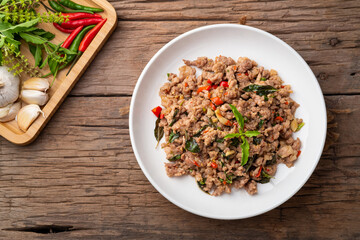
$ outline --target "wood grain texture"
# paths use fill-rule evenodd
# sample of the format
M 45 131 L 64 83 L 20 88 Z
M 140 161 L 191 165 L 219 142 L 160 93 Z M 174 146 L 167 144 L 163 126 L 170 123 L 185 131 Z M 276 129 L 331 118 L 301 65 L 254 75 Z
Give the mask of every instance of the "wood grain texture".
M 265 239 L 360 239 L 359 179 L 360 175 L 360 128 L 358 122 L 360 115 L 359 63 L 360 57 L 360 1 L 354 1 L 203 1 L 170 1 L 162 0 L 144 1 L 140 0 L 124 1 L 110 1 L 117 10 L 119 20 L 117 29 L 61 107 L 35 142 L 25 147 L 16 146 L 0 138 L 0 239 Z M 140 73 L 150 58 L 167 42 L 182 33 L 200 26 L 216 23 L 237 22 L 243 15 L 247 15 L 247 25 L 261 28 L 283 39 L 298 51 L 310 65 L 322 87 L 330 117 L 329 132 L 339 136 L 323 154 L 318 166 L 309 180 L 297 194 L 281 206 L 265 214 L 245 220 L 231 221 L 221 221 L 202 218 L 182 210 L 165 199 L 153 188 L 139 168 L 131 148 L 128 126 L 128 109 L 133 89 Z M 50 234 L 35 233 L 51 231 L 58 233 Z

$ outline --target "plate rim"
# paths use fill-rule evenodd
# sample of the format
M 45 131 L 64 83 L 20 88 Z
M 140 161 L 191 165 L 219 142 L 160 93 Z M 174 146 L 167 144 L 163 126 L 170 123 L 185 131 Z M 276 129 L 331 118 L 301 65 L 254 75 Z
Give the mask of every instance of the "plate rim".
M 129 131 L 132 148 L 137 161 L 142 171 L 148 180 L 157 191 L 170 202 L 186 211 L 202 217 L 223 220 L 233 220 L 244 219 L 260 215 L 273 210 L 287 201 L 297 193 L 307 182 L 317 166 L 322 155 L 325 143 L 327 131 L 327 125 L 326 106 L 324 96 L 319 83 L 316 77 L 310 67 L 298 52 L 292 48 L 289 44 L 272 34 L 257 28 L 249 26 L 237 24 L 225 23 L 227 24 L 216 24 L 208 25 L 196 28 L 179 35 L 167 43 L 159 50 L 156 53 L 149 61 L 143 70 L 138 79 L 133 92 L 130 105 L 129 118 Z M 133 130 L 133 110 L 140 85 L 153 62 L 169 47 L 176 42 L 192 34 L 202 31 L 214 28 L 222 28 L 231 27 L 250 30 L 267 36 L 277 41 L 291 52 L 297 58 L 304 63 L 307 71 L 313 76 L 317 90 L 321 93 L 321 104 L 324 111 L 323 121 L 324 121 L 322 141 L 319 149 L 321 150 L 316 158 L 317 159 L 312 168 L 303 179 L 303 182 L 286 197 L 272 206 L 262 211 L 244 216 L 235 216 L 231 217 L 227 216 L 215 216 L 211 214 L 200 212 L 195 209 L 185 206 L 176 200 L 172 198 L 164 191 L 159 187 L 146 169 L 142 163 L 140 156 L 136 147 L 135 146 L 135 142 Z

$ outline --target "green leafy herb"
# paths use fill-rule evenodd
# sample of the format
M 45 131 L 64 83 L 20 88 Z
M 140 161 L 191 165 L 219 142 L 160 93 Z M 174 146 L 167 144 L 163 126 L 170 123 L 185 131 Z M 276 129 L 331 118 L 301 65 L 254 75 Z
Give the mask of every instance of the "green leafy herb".
M 171 129 L 169 137 L 169 143 L 173 143 L 172 142 L 180 137 L 180 133 L 174 133 L 172 129 Z
M 167 160 L 170 161 L 175 161 L 181 159 L 181 155 L 179 154 L 177 155 L 175 155 L 169 159 Z
M 36 45 L 35 56 L 34 54 L 35 62 L 35 66 L 39 66 L 41 64 L 42 60 L 42 50 L 41 45 Z
M 194 153 L 198 153 L 200 152 L 200 148 L 198 144 L 194 138 L 190 138 L 190 139 L 186 141 L 185 145 L 185 149 L 189 151 Z
M 260 80 L 261 81 L 265 81 L 268 80 L 264 77 L 261 77 Z
M 259 145 L 261 143 L 262 139 L 260 138 L 258 138 L 254 137 L 253 140 L 253 144 L 255 145 Z
M 244 119 L 240 112 L 236 109 L 236 107 L 230 104 L 230 106 L 239 125 L 239 133 L 232 133 L 225 136 L 224 139 L 232 138 L 230 139 L 237 138 L 237 139 L 240 137 L 242 141 L 241 147 L 242 151 L 242 155 L 241 164 L 243 166 L 247 163 L 249 155 L 249 149 L 250 147 L 248 142 L 245 136 L 248 137 L 255 137 L 261 133 L 257 131 L 249 131 L 243 132 L 244 126 Z
M 264 122 L 265 121 L 261 119 L 258 126 L 259 129 L 263 126 Z
M 265 164 L 265 166 L 267 166 L 275 164 L 277 160 L 276 155 L 277 154 L 274 154 L 271 160 L 267 160 Z
M 239 146 L 240 142 L 238 137 L 236 138 L 232 138 L 231 141 L 230 145 L 236 147 L 237 148 Z
M 172 122 L 169 124 L 170 127 L 174 125 L 178 120 L 177 115 L 179 111 L 179 109 L 175 109 L 174 111 L 173 118 Z
M 164 134 L 164 127 L 160 127 L 159 125 L 160 121 L 160 119 L 159 117 L 156 121 L 155 125 L 154 134 L 155 138 L 157 141 L 157 142 L 156 149 L 158 145 Z
M 209 125 L 207 125 L 203 126 L 195 135 L 192 136 L 195 137 L 199 137 L 201 134 Z
M 254 162 L 255 156 L 251 157 L 248 159 L 248 160 L 247 164 L 244 165 L 245 171 L 246 172 L 248 172 L 249 171 L 251 166 L 252 166 L 253 162 Z
M 300 130 L 305 124 L 304 122 L 303 122 L 299 124 L 296 130 L 296 132 Z
M 213 129 L 217 129 L 217 125 L 213 122 L 211 118 L 207 118 L 209 119 L 209 126 L 215 128 Z
M 204 190 L 204 189 L 206 186 L 205 181 L 207 180 L 205 179 L 204 179 L 200 181 L 197 181 L 197 184 L 200 189 L 204 192 L 208 194 L 211 194 L 209 192 Z
M 244 88 L 243 87 L 243 91 L 248 92 L 256 92 L 257 95 L 261 96 L 265 96 L 267 95 L 275 92 L 279 90 L 269 85 L 259 85 L 253 84 L 248 86 Z
M 224 139 L 216 139 L 215 142 L 220 143 L 222 143 L 226 140 Z

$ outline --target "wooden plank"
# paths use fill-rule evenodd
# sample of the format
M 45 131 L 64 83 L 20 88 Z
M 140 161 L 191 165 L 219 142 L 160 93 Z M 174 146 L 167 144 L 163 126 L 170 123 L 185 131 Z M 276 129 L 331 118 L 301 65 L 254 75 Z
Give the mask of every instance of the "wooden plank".
M 360 136 L 354 133 L 360 129 L 352 124 L 359 119 L 359 110 L 360 96 L 330 96 L 325 98 L 329 109 L 333 109 L 334 121 L 338 123 L 339 141 L 324 154 L 316 170 L 306 185 L 292 198 L 280 207 L 261 216 L 239 221 L 219 221 L 199 217 L 184 211 L 170 203 L 153 188 L 141 171 L 132 152 L 128 132 L 128 117 L 126 110 L 130 102 L 130 97 L 69 97 L 39 137 L 35 143 L 25 147 L 15 146 L 2 138 L 0 142 L 0 230 L 0 238 L 9 239 L 21 238 L 52 239 L 74 238 L 79 239 L 103 239 L 120 238 L 137 239 L 141 238 L 152 239 L 186 238 L 199 239 L 235 238 L 240 239 L 263 239 L 264 235 L 272 239 L 310 239 L 314 238 L 321 239 L 329 238 L 354 239 L 359 236 L 357 224 L 360 220 L 360 208 L 354 208 L 359 198 L 360 151 L 358 147 L 349 148 L 348 144 L 352 141 L 358 145 Z M 30 232 L 21 232 L 17 228 L 53 225 L 62 226 L 72 226 L 73 231 L 46 235 Z M 308 230 L 299 232 L 299 228 Z
M 169 41 L 181 34 L 192 29 L 206 25 L 218 23 L 237 23 L 238 19 L 227 21 L 222 20 L 196 21 L 162 21 L 158 22 L 136 21 L 120 21 L 115 32 L 100 53 L 98 58 L 92 63 L 92 67 L 88 69 L 71 94 L 80 96 L 89 95 L 131 95 L 138 78 L 146 64 L 159 49 Z M 247 25 L 256 27 L 270 32 L 281 38 L 299 52 L 308 63 L 316 76 L 325 94 L 349 94 L 360 93 L 360 53 L 359 49 L 360 23 L 346 24 L 347 28 L 341 30 L 328 27 L 321 29 L 318 21 L 295 21 L 286 19 L 282 21 L 276 22 L 267 21 L 257 22 L 249 19 Z M 114 3 L 115 7 L 121 3 Z M 116 61 L 109 61 L 115 57 Z M 119 65 L 122 70 L 117 70 Z M 119 15 L 125 15 L 120 11 Z

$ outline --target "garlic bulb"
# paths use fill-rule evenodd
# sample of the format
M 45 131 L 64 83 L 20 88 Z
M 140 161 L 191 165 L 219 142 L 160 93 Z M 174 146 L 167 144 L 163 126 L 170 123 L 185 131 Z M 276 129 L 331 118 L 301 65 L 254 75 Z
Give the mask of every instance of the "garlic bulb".
M 30 78 L 23 83 L 22 88 L 24 90 L 36 90 L 40 91 L 45 92 L 49 89 L 49 84 L 48 79 L 44 78 Z
M 12 103 L 7 106 L 3 108 L 0 108 L 0 122 L 6 122 L 14 120 L 21 107 L 21 103 L 19 102 L 15 102 L 17 103 Z
M 26 132 L 27 130 L 33 122 L 37 119 L 41 112 L 44 117 L 45 117 L 39 106 L 34 104 L 30 104 L 20 109 L 20 110 L 16 117 L 17 122 L 19 127 L 22 131 Z
M 18 99 L 19 94 L 19 90 L 20 80 L 18 76 L 14 76 L 13 73 L 12 73 L 8 71 L 8 67 L 2 66 L 0 66 L 0 107 L 5 107 L 10 104 L 14 102 Z
M 40 91 L 34 90 L 22 90 L 21 93 L 21 98 L 25 103 L 30 104 L 36 104 L 40 106 L 41 106 L 45 105 L 48 100 L 48 94 Z

